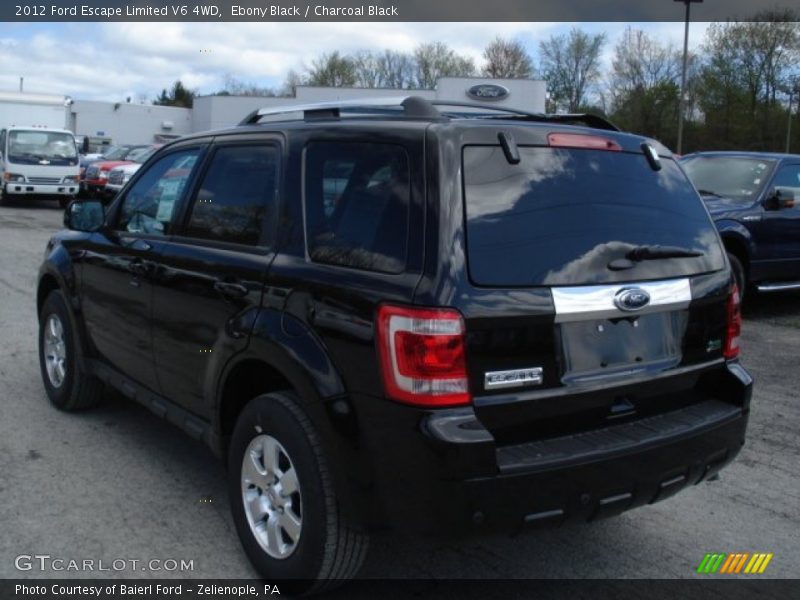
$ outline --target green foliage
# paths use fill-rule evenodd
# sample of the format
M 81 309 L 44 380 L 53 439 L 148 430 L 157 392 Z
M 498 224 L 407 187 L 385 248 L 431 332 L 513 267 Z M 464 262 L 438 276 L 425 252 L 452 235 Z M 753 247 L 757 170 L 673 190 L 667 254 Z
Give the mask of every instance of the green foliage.
M 798 75 L 797 63 L 800 51 L 800 34 L 796 17 L 790 12 L 761 12 L 752 21 L 711 24 L 698 54 L 690 56 L 688 65 L 684 141 L 684 152 L 717 149 L 784 151 L 788 116 L 788 99 L 791 91 L 797 106 L 796 79 Z M 673 148 L 676 142 L 681 62 L 682 52 L 637 30 L 628 29 L 616 48 L 608 94 L 612 119 L 624 129 L 657 138 Z
M 185 88 L 181 81 L 177 80 L 173 85 L 170 91 L 163 89 L 160 95 L 154 100 L 153 105 L 175 106 L 178 107 L 191 108 L 196 92 Z

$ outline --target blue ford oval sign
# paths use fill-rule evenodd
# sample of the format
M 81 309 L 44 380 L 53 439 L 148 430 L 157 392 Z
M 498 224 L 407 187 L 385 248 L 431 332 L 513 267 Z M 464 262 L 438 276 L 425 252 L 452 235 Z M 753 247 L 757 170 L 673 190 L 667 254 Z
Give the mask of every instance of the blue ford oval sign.
M 495 101 L 507 98 L 510 94 L 509 90 L 504 86 L 496 84 L 478 84 L 471 87 L 467 90 L 467 95 L 471 98 L 481 101 Z
M 650 303 L 650 296 L 648 292 L 640 288 L 627 288 L 619 291 L 614 298 L 614 303 L 621 311 L 634 311 L 642 309 Z

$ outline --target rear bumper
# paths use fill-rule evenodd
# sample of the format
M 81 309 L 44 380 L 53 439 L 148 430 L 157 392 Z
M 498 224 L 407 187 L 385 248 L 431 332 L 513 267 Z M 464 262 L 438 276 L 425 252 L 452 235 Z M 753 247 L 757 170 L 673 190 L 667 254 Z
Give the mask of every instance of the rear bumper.
M 48 185 L 10 182 L 5 185 L 6 194 L 21 195 L 59 196 L 73 196 L 77 194 L 79 189 L 78 183 Z
M 398 405 L 396 414 L 369 423 L 375 433 L 368 438 L 377 500 L 371 511 L 373 526 L 387 525 L 423 533 L 460 534 L 481 531 L 514 531 L 527 526 L 555 526 L 567 521 L 600 519 L 638 506 L 662 500 L 687 487 L 707 479 L 733 460 L 744 443 L 752 381 L 740 365 L 728 365 L 725 392 L 732 397 L 714 398 L 675 411 L 587 432 L 499 448 L 488 431 L 484 430 L 471 408 L 426 413 Z M 416 411 L 416 431 L 400 434 L 398 424 L 411 425 L 412 420 L 402 412 Z M 381 403 L 378 399 L 362 398 L 363 402 Z M 359 408 L 370 411 L 364 403 Z

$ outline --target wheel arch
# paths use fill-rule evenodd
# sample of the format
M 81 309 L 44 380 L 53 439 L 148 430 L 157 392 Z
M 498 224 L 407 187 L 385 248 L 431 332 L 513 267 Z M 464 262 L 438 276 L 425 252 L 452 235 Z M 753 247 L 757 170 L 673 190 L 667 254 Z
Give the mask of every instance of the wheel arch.
M 239 412 L 249 400 L 260 394 L 283 390 L 292 390 L 298 395 L 310 417 L 323 435 L 330 431 L 331 424 L 324 405 L 330 400 L 345 396 L 345 390 L 342 380 L 320 342 L 308 329 L 304 328 L 300 334 L 286 335 L 282 322 L 285 317 L 280 312 L 268 310 L 260 313 L 256 319 L 250 341 L 246 349 L 228 360 L 217 379 L 212 402 L 212 427 L 218 446 L 214 451 L 225 452 L 229 436 Z
M 44 273 L 40 278 L 38 283 L 36 300 L 37 318 L 40 317 L 44 303 L 49 295 L 54 291 L 61 289 L 61 285 L 56 276 L 51 273 Z
M 738 258 L 745 270 L 745 274 L 749 276 L 749 267 L 754 250 L 754 243 L 749 231 L 739 222 L 727 221 L 720 221 L 716 223 L 726 252 L 729 252 Z

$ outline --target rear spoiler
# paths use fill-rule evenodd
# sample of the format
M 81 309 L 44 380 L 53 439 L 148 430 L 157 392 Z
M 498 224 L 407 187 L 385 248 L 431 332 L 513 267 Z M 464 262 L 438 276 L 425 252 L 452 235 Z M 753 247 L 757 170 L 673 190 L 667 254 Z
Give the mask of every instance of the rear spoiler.
M 608 119 L 597 115 L 586 113 L 573 113 L 571 114 L 551 114 L 541 115 L 541 121 L 549 121 L 561 124 L 580 126 L 613 131 L 621 131 L 621 129 Z

